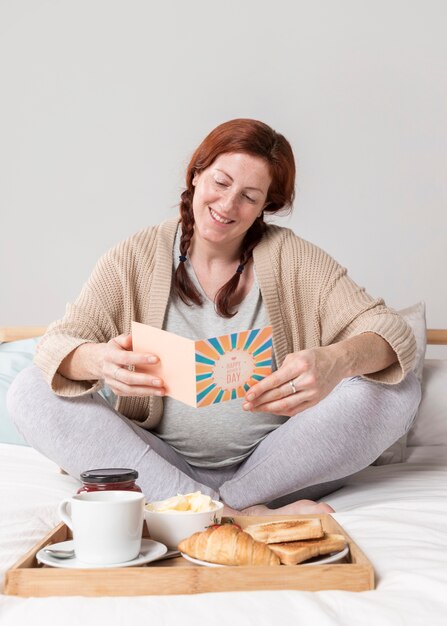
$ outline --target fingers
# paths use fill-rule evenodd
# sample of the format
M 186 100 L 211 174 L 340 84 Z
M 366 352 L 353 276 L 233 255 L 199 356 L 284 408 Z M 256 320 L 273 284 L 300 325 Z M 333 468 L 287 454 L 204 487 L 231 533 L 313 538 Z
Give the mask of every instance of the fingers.
M 277 399 L 285 394 L 279 390 L 292 379 L 297 379 L 302 373 L 306 371 L 306 364 L 297 359 L 293 360 L 286 358 L 282 366 L 275 372 L 268 376 L 252 387 L 246 395 L 246 400 L 251 403 L 261 398 L 264 402 L 264 395 L 270 394 L 268 399 Z M 287 390 L 290 394 L 291 389 Z
M 115 381 L 111 384 L 109 384 L 110 387 L 114 392 L 117 396 L 145 397 L 150 396 L 158 396 L 163 397 L 166 392 L 164 387 L 156 387 L 148 385 L 138 386 L 140 385 L 128 385 L 119 381 Z
M 103 379 L 116 395 L 123 396 L 137 396 L 142 397 L 152 395 L 161 396 L 165 395 L 164 382 L 155 372 L 151 372 L 150 365 L 155 365 L 159 363 L 159 358 L 153 354 L 142 354 L 133 352 L 131 335 L 122 334 L 109 341 L 107 351 L 104 357 L 103 370 Z M 136 367 L 141 371 L 135 371 Z
M 111 350 L 115 350 L 114 358 L 113 360 L 118 364 L 125 366 L 133 366 L 140 365 L 155 364 L 159 362 L 158 356 L 151 353 L 143 354 L 132 351 L 132 345 L 131 334 L 127 335 L 121 335 L 111 340 L 109 343 Z
M 311 389 L 301 389 L 293 392 L 288 382 L 279 387 L 263 394 L 255 401 L 243 404 L 243 409 L 247 411 L 256 412 L 270 412 L 279 415 L 291 415 L 296 413 L 303 409 L 301 405 L 310 403 L 315 398 Z
M 287 396 L 279 400 L 263 403 L 249 409 L 245 409 L 254 413 L 259 412 L 267 412 L 275 415 L 279 415 L 291 417 L 313 406 L 317 403 L 316 400 L 310 400 L 307 392 L 299 392 L 295 394 Z
M 132 339 L 131 334 L 122 334 L 111 340 L 116 343 L 121 347 L 126 350 L 132 349 Z
M 269 412 L 280 415 L 291 416 L 315 405 L 328 395 L 340 381 L 342 376 L 332 349 L 330 346 L 309 349 L 287 355 L 278 371 L 253 386 L 246 395 L 246 401 L 243 405 L 243 409 L 255 412 Z
M 272 413 L 272 415 L 284 415 L 290 418 L 318 403 L 315 401 L 305 400 L 304 397 L 294 397 L 293 400 L 290 396 L 286 398 L 281 399 L 274 402 L 268 402 L 265 404 L 260 404 L 251 410 L 252 413 Z
M 269 412 L 279 415 L 291 416 L 304 410 L 317 403 L 317 397 L 315 381 L 315 374 L 312 370 L 309 354 L 303 352 L 288 355 L 278 370 L 252 387 L 246 395 L 246 401 L 243 405 L 243 410 L 255 412 Z
M 133 371 L 121 366 L 117 366 L 109 377 L 105 380 L 109 386 L 117 395 L 124 396 L 145 396 L 152 395 L 161 396 L 165 395 L 165 390 L 163 380 L 151 374 L 141 373 Z
M 299 388 L 298 381 L 294 381 L 293 388 L 288 379 L 288 381 L 278 386 L 259 395 L 253 400 L 244 404 L 242 408 L 249 410 L 261 405 L 284 399 L 292 394 L 296 394 Z
M 132 386 L 146 386 L 160 388 L 163 386 L 163 382 L 160 378 L 149 373 L 136 372 L 130 369 L 124 368 L 126 367 L 117 366 L 114 370 L 111 377 L 114 381 L 123 385 Z

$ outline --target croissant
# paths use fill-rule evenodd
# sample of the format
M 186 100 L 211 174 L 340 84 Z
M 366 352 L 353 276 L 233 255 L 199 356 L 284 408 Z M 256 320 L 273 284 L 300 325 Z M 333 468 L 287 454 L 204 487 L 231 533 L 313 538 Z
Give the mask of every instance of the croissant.
M 234 525 L 225 524 L 220 526 L 209 528 L 204 531 L 195 533 L 179 543 L 178 549 L 189 556 L 209 562 L 225 565 L 280 565 L 280 558 L 271 551 L 268 546 L 255 540 L 249 535 Z

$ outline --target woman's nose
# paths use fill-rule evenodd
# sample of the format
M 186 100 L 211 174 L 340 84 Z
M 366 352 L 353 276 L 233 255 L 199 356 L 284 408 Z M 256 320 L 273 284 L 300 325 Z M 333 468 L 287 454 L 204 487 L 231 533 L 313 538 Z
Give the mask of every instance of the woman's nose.
M 227 211 L 231 211 L 237 204 L 237 195 L 234 193 L 229 192 L 222 197 L 221 198 L 219 203 L 222 210 Z

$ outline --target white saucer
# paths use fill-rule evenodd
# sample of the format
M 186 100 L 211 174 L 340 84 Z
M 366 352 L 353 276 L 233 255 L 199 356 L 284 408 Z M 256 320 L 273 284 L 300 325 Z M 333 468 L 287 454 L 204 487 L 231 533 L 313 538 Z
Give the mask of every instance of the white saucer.
M 340 551 L 332 553 L 328 555 L 324 555 L 310 559 L 305 562 L 297 564 L 299 565 L 319 565 L 338 562 L 344 558 L 348 554 L 349 550 L 349 546 L 348 545 Z M 203 561 L 192 557 L 184 553 L 181 553 L 181 556 L 187 560 L 195 564 L 210 567 L 228 567 L 228 566 L 220 564 Z
M 101 565 L 81 562 L 75 557 L 68 559 L 61 559 L 44 552 L 45 548 L 40 550 L 35 556 L 38 562 L 54 567 L 73 569 L 88 569 L 128 567 L 140 565 L 151 562 L 168 555 L 167 547 L 162 543 L 147 539 L 142 539 L 141 549 L 139 556 L 132 560 L 124 562 L 105 565 Z M 48 547 L 54 549 L 69 550 L 73 549 L 73 540 L 69 540 L 63 542 L 52 544 Z M 168 551 L 173 553 L 177 551 Z
M 203 561 L 192 557 L 186 554 L 181 552 L 181 556 L 185 558 L 187 560 L 195 564 L 196 564 L 209 567 L 227 567 L 226 565 L 215 563 Z
M 347 545 L 340 551 L 331 553 L 327 555 L 318 556 L 308 560 L 299 565 L 319 565 L 332 563 L 336 563 L 342 560 L 349 552 L 349 546 Z

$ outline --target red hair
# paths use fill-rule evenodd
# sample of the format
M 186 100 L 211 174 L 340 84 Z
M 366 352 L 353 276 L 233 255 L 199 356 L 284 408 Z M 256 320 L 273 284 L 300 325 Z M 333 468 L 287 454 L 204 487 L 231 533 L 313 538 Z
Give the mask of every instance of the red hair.
M 290 144 L 284 137 L 262 122 L 250 119 L 234 119 L 218 126 L 202 141 L 192 156 L 186 172 L 186 189 L 181 196 L 180 209 L 182 233 L 180 244 L 180 254 L 186 256 L 194 231 L 194 219 L 192 207 L 194 192 L 193 177 L 207 168 L 223 153 L 244 153 L 261 158 L 267 163 L 272 180 L 268 190 L 264 212 L 270 214 L 275 214 L 291 208 L 294 198 L 295 176 L 295 162 Z M 187 305 L 202 305 L 202 298 L 190 280 L 183 262 L 181 262 L 174 275 L 173 290 Z M 221 316 L 229 318 L 236 314 L 232 309 L 231 302 L 239 282 L 240 272 L 236 273 L 218 292 L 215 301 L 216 312 Z M 252 251 L 262 238 L 267 226 L 262 216 L 253 223 L 243 239 L 240 261 L 242 268 L 252 256 Z

